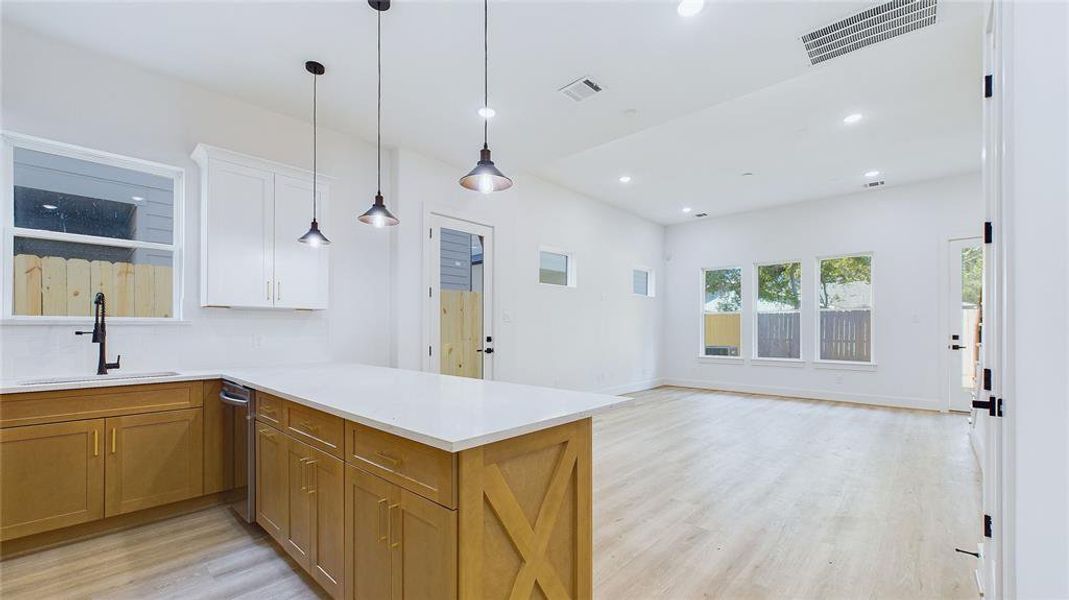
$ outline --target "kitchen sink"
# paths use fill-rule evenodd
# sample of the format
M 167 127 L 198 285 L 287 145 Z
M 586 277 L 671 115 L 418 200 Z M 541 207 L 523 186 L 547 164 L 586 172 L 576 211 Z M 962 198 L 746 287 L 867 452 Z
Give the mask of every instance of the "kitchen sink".
M 175 376 L 181 374 L 173 371 L 162 371 L 160 372 L 155 372 L 128 374 L 119 374 L 99 375 L 45 378 L 19 381 L 18 385 L 30 386 L 31 385 L 39 385 L 109 381 L 137 379 L 148 379 Z

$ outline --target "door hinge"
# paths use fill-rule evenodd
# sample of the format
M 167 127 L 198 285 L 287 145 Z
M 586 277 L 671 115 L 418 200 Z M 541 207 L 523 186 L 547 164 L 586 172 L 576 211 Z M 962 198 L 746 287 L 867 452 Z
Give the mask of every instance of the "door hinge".
M 983 390 L 988 391 L 992 390 L 992 373 L 991 369 L 985 368 L 983 371 Z
M 987 410 L 989 415 L 992 417 L 1003 417 L 1003 400 L 994 396 L 989 396 L 989 399 L 985 401 L 975 400 L 972 401 L 972 407 L 976 409 Z
M 428 356 L 432 356 L 432 346 L 428 346 Z
M 993 96 L 993 74 L 987 74 L 984 78 L 984 97 L 989 98 Z
M 993 243 L 993 223 L 989 221 L 984 223 L 984 243 L 989 244 Z
M 993 519 L 990 515 L 985 514 L 983 519 L 984 523 L 983 527 L 984 531 L 984 537 L 989 538 L 993 538 Z
M 433 287 L 429 287 L 428 290 L 428 296 L 429 298 L 433 297 L 432 293 L 433 289 Z
M 433 239 L 433 228 L 431 228 L 427 231 L 429 231 L 429 239 Z

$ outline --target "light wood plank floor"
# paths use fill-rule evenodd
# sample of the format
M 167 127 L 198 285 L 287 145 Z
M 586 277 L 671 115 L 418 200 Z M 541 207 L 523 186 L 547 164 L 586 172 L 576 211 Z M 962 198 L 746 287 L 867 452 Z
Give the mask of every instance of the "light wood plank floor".
M 765 398 L 674 388 L 639 393 L 634 404 L 595 420 L 595 592 L 599 599 L 785 598 L 975 598 L 974 559 L 954 552 L 953 547 L 975 547 L 979 511 L 979 484 L 964 417 L 812 401 Z M 240 524 L 225 508 L 214 509 L 0 563 L 0 594 L 5 598 L 323 598 L 321 592 L 257 529 Z

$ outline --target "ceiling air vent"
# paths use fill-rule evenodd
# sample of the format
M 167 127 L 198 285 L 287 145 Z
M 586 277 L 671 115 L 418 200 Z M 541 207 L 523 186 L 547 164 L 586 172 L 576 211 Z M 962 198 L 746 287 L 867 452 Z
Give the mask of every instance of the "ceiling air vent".
M 560 92 L 574 101 L 580 102 L 602 91 L 601 86 L 589 78 L 583 77 L 559 89 Z
M 885 185 L 885 180 L 878 180 L 864 183 L 863 186 L 865 188 L 875 188 L 880 187 Z
M 812 65 L 816 65 L 825 61 L 918 29 L 934 24 L 936 20 L 937 0 L 892 0 L 802 36 L 802 40 Z

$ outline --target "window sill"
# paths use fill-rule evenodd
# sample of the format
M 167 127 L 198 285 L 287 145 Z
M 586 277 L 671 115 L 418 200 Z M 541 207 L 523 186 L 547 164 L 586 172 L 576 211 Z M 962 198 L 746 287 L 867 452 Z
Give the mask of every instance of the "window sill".
M 823 360 L 815 360 L 813 363 L 814 368 L 822 369 L 837 370 L 867 371 L 871 372 L 877 370 L 877 363 L 871 362 L 857 362 L 845 361 Z
M 696 357 L 700 362 L 705 363 L 720 364 L 741 365 L 745 365 L 745 358 L 740 356 L 727 356 L 705 355 L 700 354 Z
M 749 364 L 756 366 L 773 366 L 782 367 L 801 368 L 806 366 L 807 362 L 803 359 L 781 358 L 752 358 Z
M 5 326 L 57 326 L 92 327 L 94 322 L 92 317 L 30 317 L 26 318 L 10 317 L 0 320 L 0 325 Z M 178 326 L 191 325 L 193 321 L 164 318 L 146 318 L 108 317 L 105 322 L 110 326 L 167 326 L 171 325 Z

